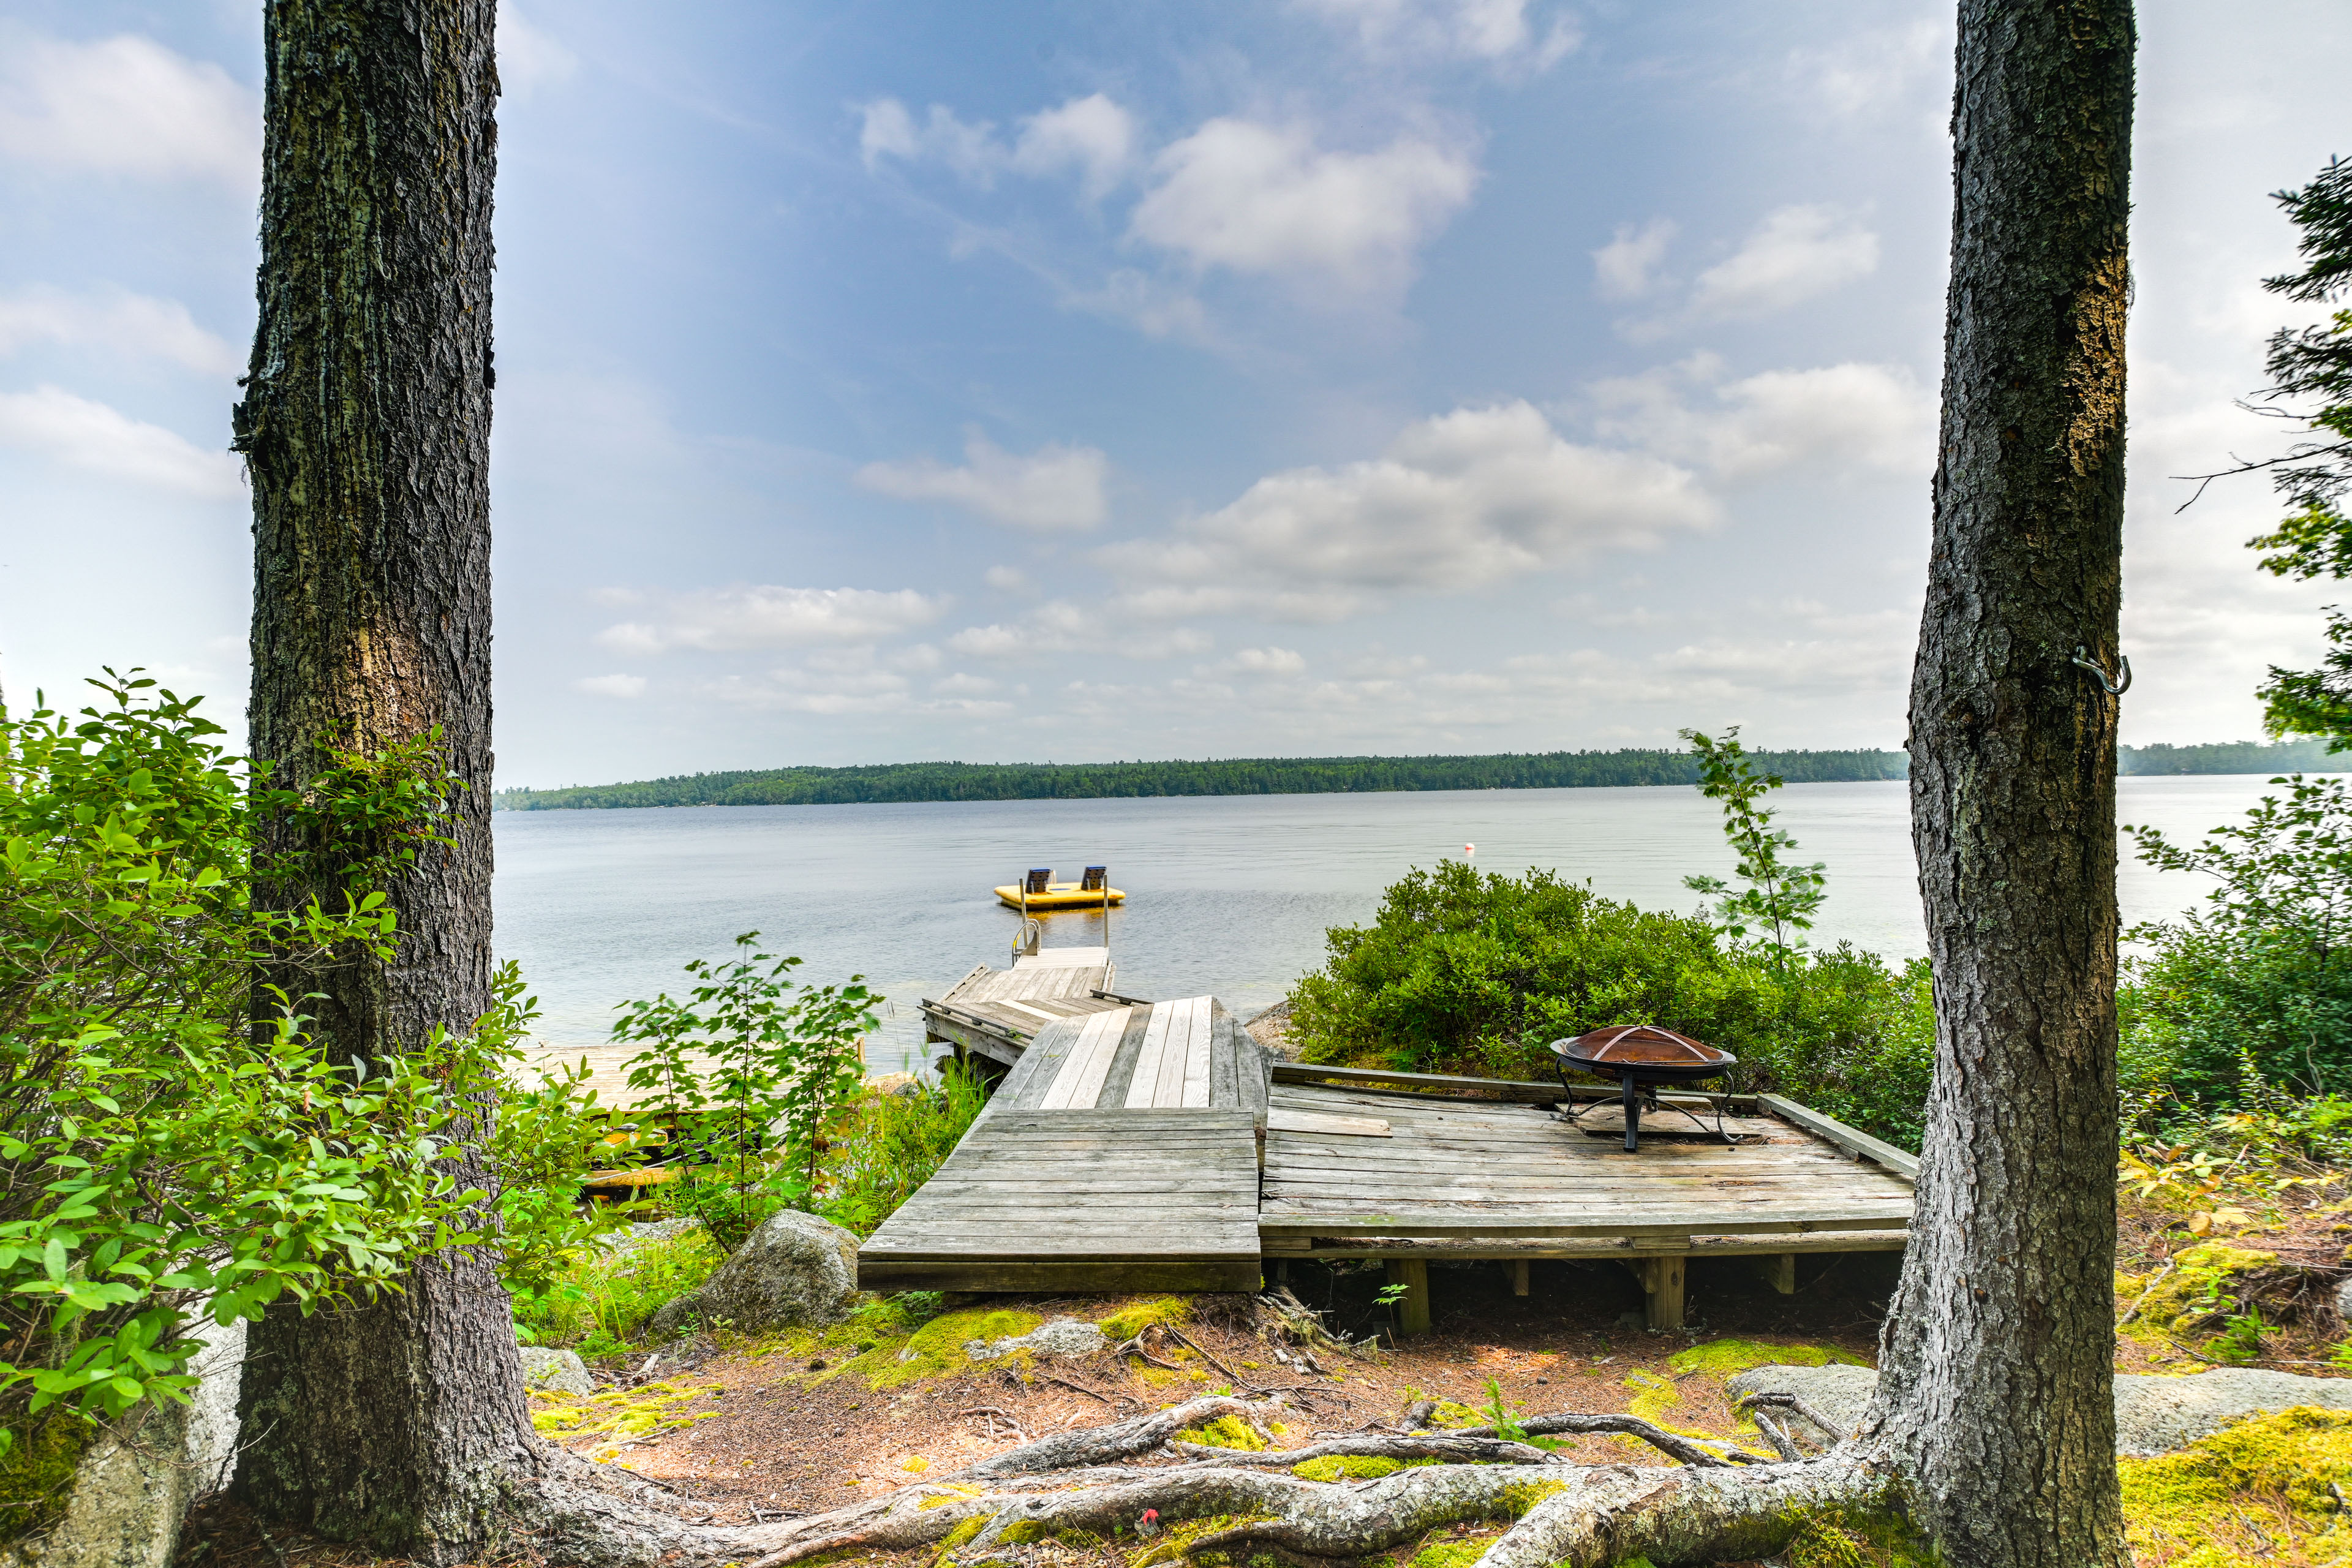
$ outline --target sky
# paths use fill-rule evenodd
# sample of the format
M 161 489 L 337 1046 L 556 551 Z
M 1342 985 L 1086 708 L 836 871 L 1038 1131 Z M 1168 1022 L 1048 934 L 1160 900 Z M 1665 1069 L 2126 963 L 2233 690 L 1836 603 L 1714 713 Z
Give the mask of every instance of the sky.
M 1950 206 L 1949 5 L 1844 0 L 1795 6 L 1493 0 L 1125 0 L 1125 4 L 517 0 L 501 5 L 494 493 L 499 784 L 540 786 L 792 763 L 1461 752 L 1673 745 L 1677 730 L 1733 725 L 1769 747 L 1898 746 L 1924 576 Z M 254 318 L 261 6 L 251 0 L 0 0 L 0 678 L 12 705 L 110 666 L 144 666 L 242 731 L 250 501 L 227 433 Z M 2309 90 L 2308 60 L 2352 57 L 2352 9 L 2330 0 L 2235 7 L 2168 0 L 2141 5 L 2124 647 L 2136 669 L 2122 730 L 2130 743 L 2251 738 L 2266 666 L 2315 664 L 2335 585 L 2279 583 L 2242 546 L 2278 514 L 2262 479 L 2181 479 L 2280 449 L 2281 429 L 2243 411 L 2271 331 L 2315 317 L 2258 286 L 2293 264 L 2294 231 L 2266 195 L 2352 151 L 2352 99 Z

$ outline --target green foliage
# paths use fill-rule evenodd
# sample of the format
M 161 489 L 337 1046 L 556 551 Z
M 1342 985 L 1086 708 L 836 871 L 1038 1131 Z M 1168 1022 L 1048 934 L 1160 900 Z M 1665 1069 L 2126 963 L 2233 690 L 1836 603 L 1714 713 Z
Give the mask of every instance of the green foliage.
M 2291 511 L 2276 530 L 2249 541 L 2250 547 L 2269 552 L 2259 563 L 2270 574 L 2297 579 L 2352 575 L 2352 525 L 2341 505 L 2352 484 L 2352 310 L 2336 310 L 2326 325 L 2280 329 L 2269 341 L 2265 367 L 2273 384 L 2260 395 L 2260 411 L 2301 427 L 2305 434 L 2281 457 L 2238 469 L 2266 468 Z M 2352 164 L 2333 159 L 2315 179 L 2299 191 L 2279 191 L 2273 195 L 2302 232 L 2298 248 L 2307 264 L 2303 270 L 2264 279 L 2265 289 L 2302 302 L 2337 300 L 2352 283 Z M 2352 621 L 2331 606 L 2326 629 L 2332 647 L 2318 670 L 2291 671 L 2273 666 L 2261 694 L 2266 700 L 2266 722 L 2273 732 L 2328 736 L 2331 750 L 2352 748 Z
M 579 1179 L 593 1170 L 611 1170 L 634 1163 L 639 1155 L 633 1146 L 610 1142 L 615 1117 L 587 1085 L 593 1072 L 585 1062 L 540 1067 L 523 1063 L 525 1031 L 538 1015 L 538 998 L 524 995 L 521 970 L 505 963 L 489 980 L 494 1004 L 474 1029 L 468 1065 L 474 1081 L 494 1079 L 499 1082 L 499 1109 L 481 1150 L 499 1183 L 499 1277 L 511 1290 L 534 1290 L 550 1284 L 567 1264 L 595 1239 L 641 1214 L 644 1204 L 582 1204 Z
M 1525 1443 L 1529 1436 L 1524 1427 L 1515 1419 L 1508 1403 L 1505 1398 L 1498 1380 L 1490 1376 L 1485 1381 L 1489 1402 L 1481 1409 L 1497 1439 Z
M 1725 834 L 1738 858 L 1736 875 L 1746 886 L 1736 892 L 1719 877 L 1686 877 L 1685 886 L 1716 900 L 1715 912 L 1725 931 L 1737 942 L 1754 934 L 1772 943 L 1778 963 L 1784 968 L 1789 949 L 1805 945 L 1803 935 L 1825 897 L 1824 864 L 1785 864 L 1780 853 L 1796 848 L 1794 837 L 1771 826 L 1773 812 L 1762 805 L 1764 796 L 1785 782 L 1781 776 L 1760 771 L 1738 741 L 1738 726 L 1731 726 L 1720 742 L 1698 731 L 1680 731 L 1700 763 L 1700 793 L 1723 803 Z
M 1292 1031 L 1307 1060 L 1525 1079 L 1550 1076 L 1549 1041 L 1609 1025 L 1656 1023 L 1732 1051 L 1742 1059 L 1728 1086 L 1781 1091 L 1885 1139 L 1916 1149 L 1933 1058 L 1933 1014 L 1924 962 L 1895 973 L 1874 955 L 1846 946 L 1790 954 L 1784 967 L 1750 950 L 1727 951 L 1705 918 L 1644 911 L 1538 868 L 1517 879 L 1448 860 L 1391 885 L 1371 923 L 1327 932 L 1327 963 L 1292 991 Z
M 2128 934 L 2147 951 L 2127 960 L 2119 1005 L 2125 1082 L 2144 1093 L 2160 1087 L 2182 1101 L 2208 1105 L 2238 1104 L 2250 1070 L 2258 1080 L 2300 1086 L 2309 1094 L 2352 1087 L 2352 799 L 2343 780 L 2290 776 L 2272 781 L 2286 786 L 2285 796 L 2265 795 L 2241 824 L 2215 828 L 2194 848 L 2175 845 L 2154 828 L 2132 827 L 2141 858 L 2162 869 L 2199 872 L 2217 879 L 2206 908 L 2175 922 L 2141 926 Z
M 1054 764 L 905 763 L 842 768 L 803 767 L 688 775 L 638 783 L 550 790 L 507 789 L 494 798 L 499 810 L 1139 797 L 1691 784 L 1699 778 L 1696 760 L 1686 752 L 1655 750 L 1405 758 L 1358 757 Z M 1900 751 L 1768 752 L 1756 754 L 1792 782 L 1901 779 L 1908 760 Z
M 365 837 L 380 868 L 429 838 L 441 772 L 420 749 L 373 771 L 335 763 L 331 788 L 306 795 L 247 783 L 193 701 L 109 670 L 99 708 L 0 717 L 0 1426 L 18 1427 L 56 1405 L 110 1418 L 145 1399 L 185 1397 L 190 1319 L 198 1305 L 223 1324 L 289 1297 L 305 1310 L 390 1287 L 420 1253 L 467 1238 L 478 1193 L 457 1192 L 439 1163 L 463 1101 L 466 1043 L 433 1038 L 390 1060 L 341 1064 L 307 1032 L 299 994 L 264 993 L 271 1007 L 257 1026 L 251 977 L 262 961 L 289 983 L 353 954 L 389 957 L 397 924 L 382 893 L 356 884 L 284 913 L 256 907 L 257 884 L 303 879 L 322 846 Z M 299 830 L 281 855 L 256 856 L 264 827 L 291 820 Z
M 788 973 L 802 961 L 756 951 L 758 931 L 735 939 L 743 955 L 730 963 L 693 959 L 685 969 L 699 982 L 681 1002 L 667 995 L 626 1003 L 611 1037 L 646 1047 L 625 1064 L 629 1087 L 659 1096 L 663 1110 L 675 1121 L 679 1150 L 697 1164 L 724 1164 L 723 1182 L 698 1171 L 671 1201 L 688 1205 L 733 1247 L 778 1206 L 803 1206 L 814 1191 L 827 1118 L 862 1082 L 859 1037 L 875 1026 L 872 994 L 855 975 L 846 985 L 796 989 Z
M 908 1093 L 865 1092 L 832 1135 L 824 1191 L 815 1206 L 826 1217 L 865 1238 L 939 1170 L 985 1104 L 985 1089 L 976 1075 L 959 1066 L 950 1066 L 936 1082 L 918 1081 Z
M 2118 747 L 2119 775 L 2273 774 L 2297 770 L 2324 771 L 2332 766 L 2325 742 L 2291 740 L 2269 743 L 2252 741 L 2189 745 L 2163 743 Z
M 726 1255 L 705 1230 L 698 1227 L 669 1237 L 621 1247 L 594 1246 L 563 1256 L 542 1282 L 511 1286 L 514 1314 L 520 1333 L 533 1344 L 574 1348 L 592 1360 L 625 1351 L 641 1325 L 663 1304 L 699 1287 L 724 1260 Z

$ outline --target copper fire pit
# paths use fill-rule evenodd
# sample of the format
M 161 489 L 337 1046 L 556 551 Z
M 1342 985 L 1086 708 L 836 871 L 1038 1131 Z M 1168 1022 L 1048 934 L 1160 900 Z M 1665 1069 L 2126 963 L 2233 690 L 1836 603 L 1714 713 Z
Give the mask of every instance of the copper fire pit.
M 1696 1083 L 1719 1076 L 1736 1065 L 1738 1058 L 1727 1052 L 1653 1025 L 1610 1026 L 1552 1043 L 1550 1047 L 1564 1090 L 1572 1071 L 1621 1080 L 1625 1150 L 1636 1152 L 1642 1111 L 1675 1110 L 1707 1131 L 1706 1122 L 1680 1106 L 1660 1104 L 1658 1086 Z M 1717 1100 L 1715 1134 L 1729 1143 L 1738 1140 L 1723 1128 L 1721 1104 Z M 1573 1122 L 1585 1113 L 1578 1110 L 1567 1118 Z

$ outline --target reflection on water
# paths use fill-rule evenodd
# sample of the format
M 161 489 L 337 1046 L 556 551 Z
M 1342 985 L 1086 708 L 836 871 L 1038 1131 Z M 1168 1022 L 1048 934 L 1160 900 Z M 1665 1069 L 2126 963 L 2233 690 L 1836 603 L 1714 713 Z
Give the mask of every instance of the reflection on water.
M 1652 907 L 1693 908 L 1684 876 L 1732 873 L 1715 805 L 1685 787 L 508 813 L 496 815 L 498 952 L 519 961 L 545 1010 L 541 1037 L 562 1049 L 603 1042 L 616 1002 L 678 988 L 687 959 L 721 954 L 743 930 L 807 961 L 799 974 L 819 984 L 861 973 L 893 1005 L 868 1055 L 873 1071 L 893 1070 L 921 1059 L 918 997 L 937 994 L 977 963 L 1004 964 L 1020 919 L 989 890 L 1034 865 L 1073 879 L 1082 864 L 1107 863 L 1129 902 L 1110 914 L 1108 936 L 1122 992 L 1156 998 L 1213 992 L 1244 1016 L 1278 999 L 1298 974 L 1320 963 L 1326 927 L 1367 920 L 1389 882 L 1474 844 L 1480 867 L 1515 872 L 1538 865 L 1591 882 L 1599 893 Z M 1830 896 L 1815 935 L 1904 957 L 1924 949 L 1902 783 L 1791 785 L 1774 797 L 1805 858 L 1827 862 Z M 2259 774 L 2121 780 L 2122 818 L 2190 837 L 2240 815 L 2267 786 Z M 2202 879 L 2155 872 L 2128 858 L 2120 867 L 2125 922 L 2177 915 L 2202 896 Z M 1094 945 L 1106 940 L 1102 912 L 1045 916 L 1047 945 Z

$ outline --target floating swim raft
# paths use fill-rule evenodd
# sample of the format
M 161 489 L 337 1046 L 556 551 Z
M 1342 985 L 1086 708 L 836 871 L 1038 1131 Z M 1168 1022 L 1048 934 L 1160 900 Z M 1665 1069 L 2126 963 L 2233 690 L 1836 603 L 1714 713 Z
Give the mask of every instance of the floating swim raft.
M 1107 884 L 1107 867 L 1087 866 L 1080 879 L 1075 882 L 1053 882 L 1051 868 L 1032 868 L 1021 882 L 999 886 L 992 889 L 1002 903 L 1025 914 L 1099 909 L 1122 904 L 1127 894 Z

